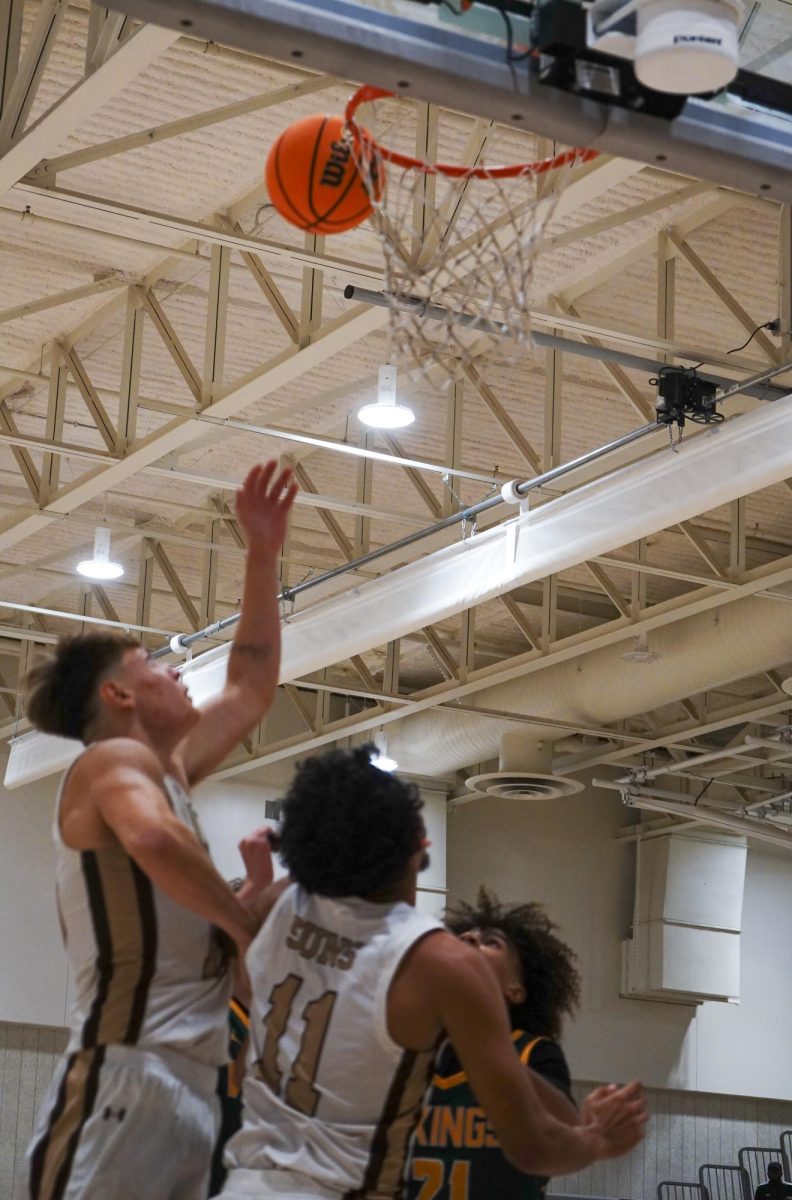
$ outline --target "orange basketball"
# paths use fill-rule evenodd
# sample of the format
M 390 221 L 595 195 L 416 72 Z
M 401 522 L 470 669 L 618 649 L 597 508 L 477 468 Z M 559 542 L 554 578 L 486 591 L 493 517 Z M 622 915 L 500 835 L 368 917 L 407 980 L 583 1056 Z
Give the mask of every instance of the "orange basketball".
M 295 122 L 282 133 L 272 147 L 266 163 L 265 178 L 271 202 L 283 218 L 304 231 L 319 234 L 339 233 L 360 225 L 372 212 L 372 203 L 344 132 L 344 119 L 340 116 L 314 114 Z M 376 198 L 380 195 L 383 180 L 376 161 L 369 155 Z

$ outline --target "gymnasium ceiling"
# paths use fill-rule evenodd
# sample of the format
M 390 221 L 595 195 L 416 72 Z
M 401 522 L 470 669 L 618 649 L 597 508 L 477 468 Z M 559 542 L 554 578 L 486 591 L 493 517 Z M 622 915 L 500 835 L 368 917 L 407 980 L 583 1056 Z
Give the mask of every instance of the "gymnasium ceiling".
M 287 124 L 313 111 L 341 112 L 351 83 L 128 22 L 85 0 L 2 0 L 0 36 L 8 45 L 0 166 L 0 702 L 5 740 L 26 729 L 18 686 L 33 658 L 80 617 L 136 629 L 151 649 L 236 611 L 244 551 L 231 508 L 233 490 L 253 462 L 276 454 L 295 465 L 302 489 L 282 563 L 283 585 L 292 586 L 433 523 L 440 516 L 490 495 L 494 486 L 572 459 L 653 419 L 654 394 L 645 373 L 538 349 L 529 364 L 484 356 L 450 394 L 423 376 L 406 380 L 416 424 L 393 437 L 365 436 L 355 410 L 373 395 L 378 365 L 387 359 L 387 334 L 375 311 L 344 300 L 344 285 L 382 286 L 382 253 L 368 226 L 323 242 L 288 227 L 268 204 L 261 173 L 268 146 Z M 534 281 L 535 327 L 655 359 L 678 348 L 697 354 L 708 370 L 736 381 L 792 358 L 792 258 L 789 211 L 772 202 L 625 161 L 601 160 L 581 174 L 566 213 L 547 230 Z M 473 638 L 461 618 L 440 623 L 289 687 L 279 732 L 265 728 L 237 761 L 265 764 L 284 732 L 305 747 L 335 718 L 370 715 L 377 704 L 438 689 L 515 659 L 590 652 L 592 631 L 619 632 L 628 650 L 655 606 L 665 603 L 671 622 L 684 619 L 704 594 L 733 599 L 772 563 L 792 581 L 792 489 L 783 483 L 624 547 L 615 529 L 611 554 L 479 607 Z M 792 649 L 771 671 L 691 694 L 682 676 L 675 702 L 602 729 L 584 763 L 673 761 L 786 723 L 791 702 L 779 685 L 791 674 Z M 783 0 L 748 5 L 742 60 L 782 79 L 792 74 L 792 7 Z M 445 158 L 460 152 L 473 119 L 404 101 L 405 138 L 435 124 Z M 122 581 L 92 586 L 74 573 L 101 524 L 112 529 L 112 554 L 126 569 Z M 488 147 L 531 159 L 549 148 L 530 134 L 493 128 Z M 781 316 L 782 337 L 761 333 L 740 351 L 754 327 Z M 14 82 L 14 21 L 21 19 L 20 72 Z M 393 461 L 350 457 L 348 446 L 377 450 Z M 730 416 L 762 403 L 742 395 L 729 403 Z M 743 778 L 780 772 L 752 759 Z M 376 564 L 352 573 L 348 584 L 377 575 Z M 232 397 L 221 420 L 211 412 L 218 398 Z M 737 806 L 746 800 L 734 785 L 722 799 Z M 403 563 L 426 552 L 419 544 L 402 553 Z M 456 471 L 450 490 L 439 467 Z

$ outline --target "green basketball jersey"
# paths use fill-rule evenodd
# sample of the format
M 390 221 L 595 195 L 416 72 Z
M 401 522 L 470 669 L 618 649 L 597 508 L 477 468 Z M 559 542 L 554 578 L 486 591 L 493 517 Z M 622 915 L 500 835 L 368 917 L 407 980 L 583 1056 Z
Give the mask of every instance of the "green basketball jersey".
M 437 1067 L 425 1106 L 415 1132 L 407 1173 L 405 1200 L 543 1200 L 547 1180 L 524 1174 L 511 1165 L 503 1154 L 451 1045 L 446 1043 L 438 1058 Z M 560 1047 L 546 1038 L 532 1036 L 518 1030 L 513 1033 L 515 1049 L 522 1061 L 569 1095 L 570 1085 L 568 1068 Z

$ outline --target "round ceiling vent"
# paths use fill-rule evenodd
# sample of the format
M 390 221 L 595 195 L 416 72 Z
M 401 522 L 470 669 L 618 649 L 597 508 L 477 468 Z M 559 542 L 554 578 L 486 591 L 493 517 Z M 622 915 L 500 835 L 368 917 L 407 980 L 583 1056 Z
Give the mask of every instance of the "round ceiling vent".
M 531 772 L 501 771 L 474 776 L 467 779 L 466 786 L 471 790 L 484 797 L 511 799 L 526 801 L 534 801 L 558 799 L 575 794 L 583 790 L 584 785 L 577 780 L 566 777 Z

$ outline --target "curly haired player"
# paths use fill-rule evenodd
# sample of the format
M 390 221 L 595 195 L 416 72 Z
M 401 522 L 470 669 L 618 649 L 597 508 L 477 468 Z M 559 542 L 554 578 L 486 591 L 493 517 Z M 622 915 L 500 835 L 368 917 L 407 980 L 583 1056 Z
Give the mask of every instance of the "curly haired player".
M 284 800 L 279 852 L 291 876 L 264 892 L 258 910 L 265 923 L 246 956 L 251 983 L 251 1065 L 244 1083 L 244 1126 L 227 1146 L 225 1200 L 287 1200 L 393 1200 L 401 1194 L 408 1146 L 432 1072 L 434 1052 L 442 1030 L 449 1035 L 506 1155 L 518 1170 L 546 1174 L 576 1171 L 595 1161 L 627 1154 L 643 1137 L 647 1114 L 640 1085 L 600 1089 L 587 1100 L 580 1118 L 557 1089 L 521 1066 L 515 1055 L 502 992 L 482 954 L 415 909 L 417 876 L 427 863 L 427 840 L 417 788 L 378 769 L 370 760 L 371 746 L 348 752 L 336 750 L 302 763 Z
M 475 905 L 463 904 L 446 915 L 446 927 L 482 955 L 493 971 L 508 1008 L 514 1046 L 520 1062 L 557 1089 L 557 1116 L 574 1124 L 578 1119 L 571 1095 L 569 1069 L 558 1041 L 564 1014 L 573 1015 L 579 1001 L 580 983 L 572 951 L 555 935 L 555 927 L 539 904 L 531 903 L 505 905 L 482 886 Z M 504 1155 L 450 1042 L 446 1042 L 440 1051 L 429 1096 L 414 1137 L 408 1173 L 407 1200 L 490 1200 L 542 1200 L 548 1180 L 538 1175 L 526 1175 L 511 1164 Z

